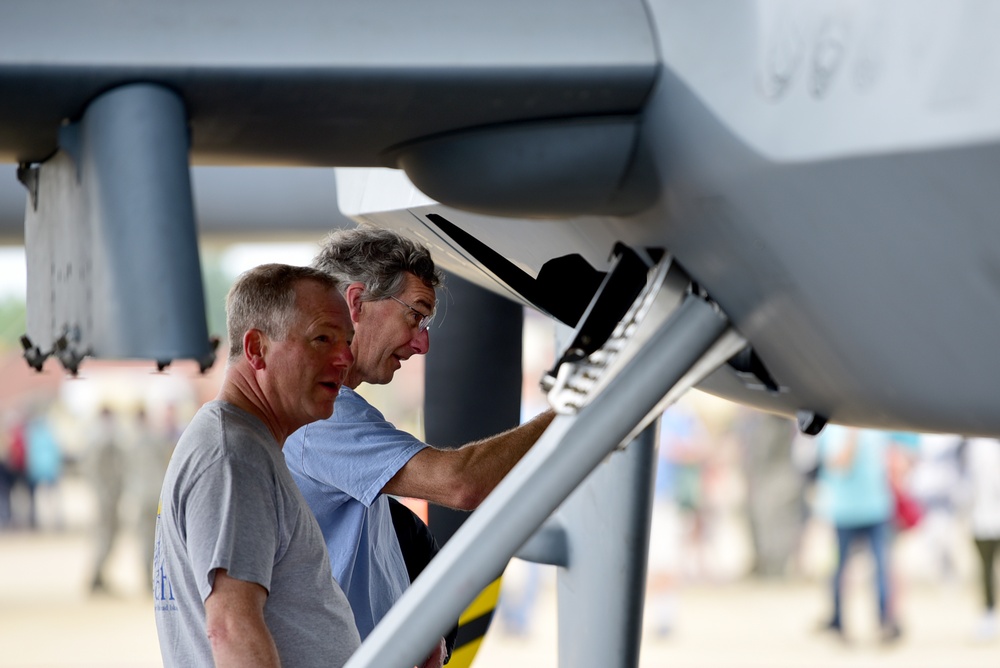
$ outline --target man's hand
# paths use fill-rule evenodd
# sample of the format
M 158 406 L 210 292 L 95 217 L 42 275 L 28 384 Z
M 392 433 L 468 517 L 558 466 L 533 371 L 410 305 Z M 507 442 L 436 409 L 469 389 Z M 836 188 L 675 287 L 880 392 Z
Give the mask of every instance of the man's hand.
M 419 668 L 442 668 L 447 652 L 444 638 L 441 637 L 437 646 Z

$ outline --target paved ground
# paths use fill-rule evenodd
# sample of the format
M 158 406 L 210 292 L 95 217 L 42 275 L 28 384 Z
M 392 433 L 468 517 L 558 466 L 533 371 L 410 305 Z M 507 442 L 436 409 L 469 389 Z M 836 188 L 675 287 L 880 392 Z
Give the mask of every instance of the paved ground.
M 874 640 L 874 613 L 866 590 L 850 591 L 852 643 L 845 644 L 812 632 L 825 609 L 825 591 L 817 582 L 743 582 L 688 585 L 679 590 L 677 627 L 667 639 L 646 634 L 640 665 L 692 668 L 734 666 L 781 668 L 786 666 L 847 667 L 929 667 L 982 668 L 1000 666 L 1000 643 L 978 644 L 969 640 L 977 612 L 974 593 L 967 584 L 949 586 L 913 585 L 906 587 L 901 602 L 907 634 L 899 644 L 885 649 Z M 62 534 L 0 534 L 0 666 L 7 668 L 70 668 L 90 666 L 109 668 L 142 668 L 160 665 L 150 600 L 143 594 L 136 546 L 125 539 L 113 554 L 116 596 L 90 597 L 86 590 L 89 549 L 85 534 L 76 531 Z M 529 636 L 512 638 L 493 629 L 483 644 L 476 668 L 528 668 L 557 666 L 553 586 L 544 586 Z

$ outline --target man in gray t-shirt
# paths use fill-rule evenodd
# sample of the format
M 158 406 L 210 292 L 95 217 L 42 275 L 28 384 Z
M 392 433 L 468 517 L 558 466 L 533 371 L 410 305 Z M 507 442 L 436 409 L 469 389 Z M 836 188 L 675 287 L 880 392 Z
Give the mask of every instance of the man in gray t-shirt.
M 289 433 L 311 421 L 328 417 L 353 358 L 349 348 L 353 333 L 346 305 L 336 290 L 336 282 L 314 269 L 266 264 L 240 276 L 227 298 L 227 319 L 231 344 L 226 374 L 219 397 L 201 408 L 179 441 L 164 479 L 157 522 L 153 582 L 155 616 L 164 666 L 342 666 L 361 642 L 347 599 L 333 578 L 321 530 L 289 473 L 281 449 Z

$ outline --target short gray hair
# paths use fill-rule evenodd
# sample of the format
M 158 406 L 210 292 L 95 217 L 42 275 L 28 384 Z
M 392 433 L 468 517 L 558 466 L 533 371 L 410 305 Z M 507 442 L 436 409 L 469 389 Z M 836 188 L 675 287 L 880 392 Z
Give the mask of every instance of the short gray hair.
M 338 289 L 337 281 L 329 274 L 311 267 L 302 267 L 275 263 L 260 265 L 244 272 L 236 280 L 229 291 L 226 301 L 226 313 L 229 342 L 229 362 L 234 362 L 243 355 L 243 336 L 253 328 L 276 340 L 284 340 L 295 315 L 296 301 L 296 287 L 300 281 L 312 280 L 332 290 Z
M 361 297 L 365 301 L 375 301 L 396 296 L 402 292 L 406 273 L 411 273 L 433 290 L 443 284 L 444 274 L 435 266 L 428 249 L 395 232 L 366 226 L 356 228 L 335 230 L 323 240 L 322 248 L 313 261 L 312 266 L 325 272 L 337 280 L 343 292 L 351 283 L 360 282 L 366 287 Z

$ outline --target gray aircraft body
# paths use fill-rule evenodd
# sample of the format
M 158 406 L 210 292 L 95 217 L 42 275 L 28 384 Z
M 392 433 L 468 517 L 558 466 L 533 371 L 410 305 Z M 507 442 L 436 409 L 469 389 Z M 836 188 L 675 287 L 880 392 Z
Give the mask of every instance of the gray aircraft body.
M 357 220 L 401 230 L 429 244 L 442 266 L 481 285 L 536 307 L 577 329 L 577 344 L 560 359 L 600 393 L 636 392 L 635 416 L 611 419 L 611 398 L 560 406 L 589 424 L 619 423 L 594 450 L 593 464 L 644 425 L 674 387 L 692 383 L 733 400 L 791 416 L 810 432 L 831 421 L 875 428 L 1000 435 L 1000 359 L 995 344 L 1000 327 L 1000 190 L 992 180 L 1000 165 L 1000 51 L 995 43 L 1000 7 L 979 1 L 876 2 L 756 0 L 511 0 L 503 3 L 360 1 L 122 3 L 110 0 L 6 3 L 0 28 L 0 160 L 19 164 L 28 191 L 29 317 L 29 359 L 55 355 L 73 369 L 85 355 L 211 359 L 200 308 L 197 282 L 134 308 L 163 308 L 191 326 L 128 336 L 129 295 L 120 283 L 152 265 L 176 282 L 177 267 L 198 263 L 187 165 L 292 165 L 401 169 L 403 173 L 349 169 L 338 175 L 340 206 Z M 506 555 L 517 549 L 558 500 L 511 525 Z M 388 666 L 378 630 L 357 660 Z M 662 387 L 638 370 L 684 359 Z M 686 314 L 695 299 L 723 321 L 719 328 Z M 575 373 L 555 368 L 549 382 L 557 402 Z M 526 472 L 495 505 L 516 506 Z M 642 330 L 645 317 L 665 321 L 670 337 Z M 431 637 L 448 617 L 431 613 L 421 620 Z M 413 602 L 432 595 L 431 584 L 411 590 Z M 489 502 L 475 515 L 500 523 Z M 402 629 L 401 617 L 389 616 L 385 634 Z M 607 364 L 614 341 L 627 354 Z M 699 344 L 670 353 L 671 340 Z M 620 317 L 638 324 L 611 332 Z M 64 278 L 69 265 L 87 270 Z

